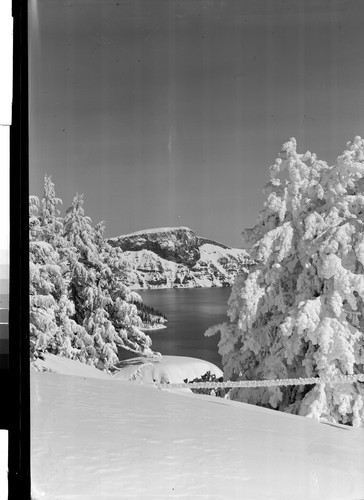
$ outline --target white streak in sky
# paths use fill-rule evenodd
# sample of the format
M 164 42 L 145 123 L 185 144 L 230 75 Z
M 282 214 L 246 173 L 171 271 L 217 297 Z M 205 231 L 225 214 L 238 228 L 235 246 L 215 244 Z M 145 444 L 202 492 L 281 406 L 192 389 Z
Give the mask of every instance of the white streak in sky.
M 173 125 L 169 134 L 168 145 L 168 151 L 170 155 L 172 154 L 173 140 L 175 136 L 175 130 Z

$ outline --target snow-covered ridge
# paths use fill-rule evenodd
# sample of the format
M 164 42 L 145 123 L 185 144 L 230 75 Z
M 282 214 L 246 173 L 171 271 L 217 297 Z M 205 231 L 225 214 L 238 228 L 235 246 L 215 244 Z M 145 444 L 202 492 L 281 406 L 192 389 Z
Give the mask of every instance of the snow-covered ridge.
M 122 235 L 122 237 L 129 237 L 142 235 L 146 234 L 161 233 L 169 232 L 178 230 L 182 230 L 191 231 L 191 229 L 187 227 L 181 226 L 177 227 L 167 227 L 153 228 L 145 229 L 126 234 Z M 109 241 L 113 241 L 118 239 L 120 236 L 118 237 L 110 238 Z
M 121 248 L 124 252 L 123 256 L 128 266 L 127 285 L 138 289 L 149 288 L 212 287 L 229 286 L 233 283 L 237 273 L 243 270 L 249 262 L 249 257 L 246 251 L 239 249 L 233 249 L 221 244 L 196 235 L 191 229 L 184 227 L 177 228 L 163 228 L 140 231 L 110 239 L 110 244 Z
M 149 250 L 161 257 L 168 260 L 191 267 L 198 261 L 200 255 L 197 236 L 191 229 L 183 227 L 178 228 L 169 228 L 146 231 L 140 231 L 133 234 L 120 236 L 109 240 L 110 246 L 118 247 L 125 251 L 132 251 Z

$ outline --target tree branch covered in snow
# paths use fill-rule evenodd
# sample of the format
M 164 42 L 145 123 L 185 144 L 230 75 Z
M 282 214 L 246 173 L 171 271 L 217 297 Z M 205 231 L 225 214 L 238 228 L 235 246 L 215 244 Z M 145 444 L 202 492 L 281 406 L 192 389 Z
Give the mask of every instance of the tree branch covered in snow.
M 311 153 L 297 154 L 295 138 L 284 144 L 278 159 L 270 169 L 271 178 L 266 187 L 267 198 L 255 228 L 244 231 L 243 236 L 256 264 L 249 272 L 238 277 L 233 287 L 229 302 L 229 322 L 209 329 L 207 336 L 220 331 L 219 351 L 222 356 L 225 378 L 256 380 L 299 377 L 329 377 L 364 373 L 364 142 L 357 136 L 338 159 L 336 165 L 330 167 Z M 363 383 L 355 383 L 322 388 L 302 387 L 247 389 L 234 389 L 231 393 L 232 398 L 293 413 L 321 418 L 336 422 L 360 425 L 364 422 Z
M 36 359 L 43 351 L 57 354 L 108 369 L 118 362 L 117 350 L 119 345 L 137 354 L 154 355 L 151 349 L 151 339 L 141 331 L 142 321 L 134 301 L 141 298 L 123 284 L 123 266 L 121 262 L 121 250 L 111 247 L 103 237 L 103 222 L 93 227 L 90 217 L 85 216 L 82 195 L 76 195 L 64 218 L 60 218 L 57 206 L 62 201 L 56 197 L 53 184 L 50 178 L 45 176 L 44 195 L 40 202 L 34 195 L 30 199 L 30 330 L 31 358 Z

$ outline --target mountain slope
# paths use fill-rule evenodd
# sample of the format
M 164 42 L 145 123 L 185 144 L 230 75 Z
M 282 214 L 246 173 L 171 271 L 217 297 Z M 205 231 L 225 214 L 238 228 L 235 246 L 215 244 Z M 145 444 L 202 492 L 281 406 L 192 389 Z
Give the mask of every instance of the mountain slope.
M 212 287 L 228 286 L 232 284 L 238 271 L 245 267 L 249 262 L 248 254 L 242 249 L 232 249 L 222 244 L 197 236 L 190 228 L 180 227 L 178 228 L 162 228 L 145 230 L 109 239 L 109 243 L 113 246 L 121 248 L 124 252 L 124 258 L 128 265 L 127 285 L 133 288 Z

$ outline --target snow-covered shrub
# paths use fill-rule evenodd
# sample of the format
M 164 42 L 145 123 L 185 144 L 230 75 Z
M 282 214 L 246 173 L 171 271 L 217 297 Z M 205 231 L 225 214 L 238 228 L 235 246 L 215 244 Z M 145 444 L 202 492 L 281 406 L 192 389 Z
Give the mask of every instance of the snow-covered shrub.
M 255 228 L 243 231 L 243 237 L 257 265 L 238 277 L 233 287 L 229 302 L 228 316 L 231 322 L 213 327 L 205 334 L 221 333 L 219 347 L 226 379 L 239 378 L 253 380 L 302 377 L 332 377 L 349 374 L 363 373 L 364 355 L 364 141 L 357 136 L 331 167 L 311 153 L 297 154 L 295 138 L 283 145 L 279 157 L 271 168 L 271 179 L 266 188 L 267 198 Z M 243 389 L 231 390 L 231 398 L 298 414 L 361 426 L 364 420 L 363 401 L 363 383 L 358 383 L 338 385 Z
M 137 307 L 132 303 L 138 296 L 122 283 L 123 273 L 119 250 L 111 247 L 103 237 L 103 222 L 93 227 L 90 218 L 85 215 L 83 207 L 83 196 L 76 195 L 64 218 L 60 217 L 56 206 L 62 201 L 55 197 L 54 186 L 50 178 L 45 176 L 44 197 L 40 202 L 34 195 L 30 200 L 30 328 L 31 358 L 36 359 L 41 352 L 49 352 L 65 356 L 109 369 L 118 361 L 117 351 L 119 345 L 136 354 L 153 355 L 151 348 L 151 339 L 140 330 L 142 323 Z
M 184 379 L 184 383 L 188 383 L 209 382 L 223 382 L 223 377 L 217 377 L 208 370 L 205 374 L 192 380 Z M 223 398 L 225 397 L 228 391 L 224 389 L 220 388 L 216 389 L 208 389 L 210 388 L 202 389 L 198 389 L 192 388 L 191 391 L 196 394 L 201 394 L 210 395 Z

